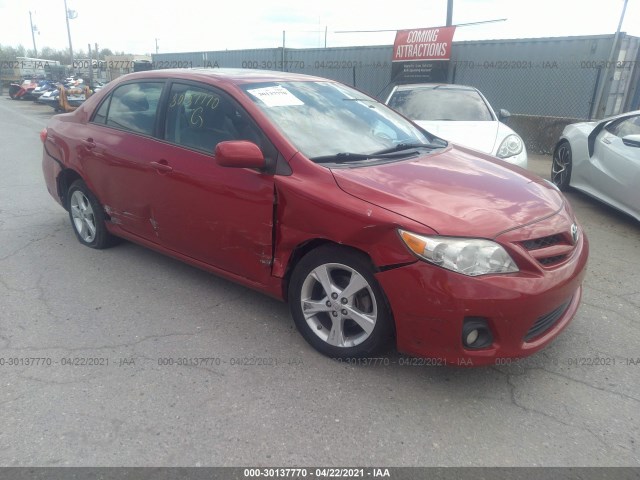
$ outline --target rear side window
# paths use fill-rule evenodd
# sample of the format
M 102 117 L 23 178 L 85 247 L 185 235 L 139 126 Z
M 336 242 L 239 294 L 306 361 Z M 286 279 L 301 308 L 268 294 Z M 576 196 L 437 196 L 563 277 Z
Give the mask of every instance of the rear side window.
M 142 82 L 123 85 L 115 89 L 109 98 L 103 102 L 94 117 L 93 122 L 146 135 L 153 135 L 155 125 L 157 108 L 161 96 L 164 83 L 160 82 Z
M 104 124 L 106 124 L 108 108 L 109 108 L 110 98 L 107 98 L 100 106 L 97 112 L 96 112 L 92 121 L 95 123 Z

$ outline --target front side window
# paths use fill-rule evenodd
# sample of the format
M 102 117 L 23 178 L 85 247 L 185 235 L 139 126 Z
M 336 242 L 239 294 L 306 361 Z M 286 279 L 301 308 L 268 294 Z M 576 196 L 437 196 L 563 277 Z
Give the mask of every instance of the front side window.
M 606 129 L 611 133 L 621 138 L 630 135 L 640 135 L 640 116 L 635 116 L 613 124 Z
M 262 149 L 264 154 L 268 158 L 271 147 L 261 131 L 244 110 L 229 96 L 223 92 L 207 86 L 201 87 L 189 84 L 173 83 L 168 100 L 165 128 L 165 140 L 175 144 L 207 153 L 212 155 L 217 144 L 224 141 L 239 140 L 246 140 L 255 143 Z
M 104 101 L 94 117 L 94 121 L 98 123 L 104 123 L 108 126 L 147 135 L 153 135 L 156 117 L 157 108 L 164 84 L 160 82 L 145 82 L 143 83 L 132 83 L 123 85 L 115 89 L 110 98 Z
M 403 90 L 398 88 L 394 93 L 387 104 L 409 118 L 416 121 L 493 121 L 494 119 L 485 101 L 477 91 L 466 88 L 458 88 L 446 86 L 438 86 L 434 87 L 410 89 Z

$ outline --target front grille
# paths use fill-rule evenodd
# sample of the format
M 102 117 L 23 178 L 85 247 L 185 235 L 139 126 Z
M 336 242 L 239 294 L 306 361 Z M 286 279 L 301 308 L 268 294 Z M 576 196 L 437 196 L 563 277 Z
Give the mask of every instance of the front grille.
M 569 258 L 575 247 L 571 237 L 571 233 L 567 231 L 533 239 L 523 240 L 519 242 L 540 265 L 547 268 L 554 267 L 560 264 Z
M 562 242 L 562 236 L 559 234 L 549 236 L 540 238 L 526 241 L 522 242 L 523 246 L 528 250 L 535 250 L 559 244 Z
M 538 318 L 536 321 L 524 337 L 524 341 L 527 342 L 543 334 L 551 328 L 562 316 L 566 311 L 572 299 L 570 299 L 552 311 Z
M 544 266 L 551 266 L 558 263 L 562 262 L 567 256 L 568 255 L 558 255 L 556 256 L 541 258 L 537 261 Z

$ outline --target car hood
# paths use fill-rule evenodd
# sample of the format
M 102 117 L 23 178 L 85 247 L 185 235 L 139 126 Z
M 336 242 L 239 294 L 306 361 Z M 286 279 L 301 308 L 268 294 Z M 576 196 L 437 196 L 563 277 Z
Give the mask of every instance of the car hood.
M 417 124 L 431 133 L 446 140 L 489 154 L 494 154 L 497 147 L 496 142 L 499 130 L 500 122 L 496 121 L 416 121 Z
M 449 146 L 445 150 L 393 163 L 352 168 L 333 168 L 332 172 L 339 187 L 349 194 L 423 224 L 442 235 L 493 238 L 505 231 L 538 221 L 559 211 L 563 205 L 563 199 L 558 191 L 544 180 L 518 167 L 512 166 L 462 147 Z

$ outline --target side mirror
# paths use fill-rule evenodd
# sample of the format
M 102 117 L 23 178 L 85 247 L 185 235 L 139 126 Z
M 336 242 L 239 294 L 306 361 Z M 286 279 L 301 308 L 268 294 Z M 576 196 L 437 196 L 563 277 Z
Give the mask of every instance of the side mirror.
M 224 141 L 217 144 L 214 153 L 216 161 L 219 166 L 237 168 L 254 168 L 261 169 L 265 168 L 266 164 L 263 154 L 257 145 L 248 141 Z
M 634 135 L 628 135 L 623 137 L 622 140 L 623 144 L 627 146 L 632 147 L 640 148 L 640 135 L 636 134 Z
M 511 114 L 508 110 L 504 109 L 500 109 L 498 113 L 498 116 L 500 121 L 508 119 L 511 115 Z

